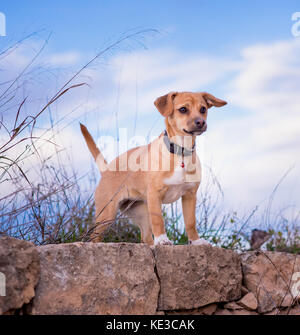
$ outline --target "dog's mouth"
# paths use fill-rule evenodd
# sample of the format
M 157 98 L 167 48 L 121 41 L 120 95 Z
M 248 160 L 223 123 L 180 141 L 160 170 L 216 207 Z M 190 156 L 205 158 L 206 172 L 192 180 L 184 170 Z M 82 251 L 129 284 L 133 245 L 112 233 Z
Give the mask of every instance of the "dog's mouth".
M 205 132 L 207 128 L 206 126 L 200 129 L 198 129 L 191 131 L 189 131 L 183 128 L 183 131 L 188 134 L 194 136 L 198 136 Z

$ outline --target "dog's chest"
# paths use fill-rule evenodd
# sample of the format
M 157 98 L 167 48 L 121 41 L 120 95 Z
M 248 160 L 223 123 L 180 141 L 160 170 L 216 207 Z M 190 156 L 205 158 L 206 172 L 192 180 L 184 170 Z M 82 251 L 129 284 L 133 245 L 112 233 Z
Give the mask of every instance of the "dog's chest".
M 168 187 L 166 192 L 162 200 L 163 203 L 166 204 L 171 203 L 177 200 L 185 194 L 187 190 L 194 187 L 196 183 L 192 182 L 187 182 L 186 179 L 186 174 L 184 169 L 180 167 L 180 168 L 175 170 L 172 176 L 169 177 L 164 179 L 164 184 Z

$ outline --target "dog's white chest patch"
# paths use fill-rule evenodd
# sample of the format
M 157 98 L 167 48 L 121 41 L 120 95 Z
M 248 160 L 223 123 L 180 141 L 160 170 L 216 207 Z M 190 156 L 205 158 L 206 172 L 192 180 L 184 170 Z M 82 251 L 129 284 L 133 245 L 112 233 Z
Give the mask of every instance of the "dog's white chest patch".
M 166 192 L 162 201 L 165 204 L 171 203 L 177 200 L 185 194 L 187 190 L 195 186 L 195 182 L 186 182 L 186 178 L 185 171 L 184 169 L 180 167 L 180 169 L 176 169 L 171 177 L 164 179 L 164 184 L 168 186 L 168 188 Z
M 167 178 L 164 179 L 164 184 L 167 185 L 179 185 L 184 183 L 185 181 L 185 174 L 184 169 L 180 167 L 180 169 L 176 169 L 171 177 Z

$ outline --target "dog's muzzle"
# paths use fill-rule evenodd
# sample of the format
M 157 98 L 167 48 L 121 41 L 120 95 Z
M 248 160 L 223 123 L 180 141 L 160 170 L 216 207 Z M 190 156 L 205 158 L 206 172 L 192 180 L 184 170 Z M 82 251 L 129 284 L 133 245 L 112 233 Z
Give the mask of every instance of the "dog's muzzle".
M 205 120 L 201 118 L 195 118 L 193 124 L 193 128 L 191 130 L 183 129 L 184 132 L 190 135 L 199 135 L 206 131 L 207 129 L 207 124 Z

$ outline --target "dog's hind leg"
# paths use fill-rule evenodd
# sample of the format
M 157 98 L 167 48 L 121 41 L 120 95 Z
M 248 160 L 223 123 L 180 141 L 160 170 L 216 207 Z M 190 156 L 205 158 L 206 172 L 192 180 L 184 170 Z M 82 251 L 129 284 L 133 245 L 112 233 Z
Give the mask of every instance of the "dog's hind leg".
M 91 237 L 91 241 L 96 243 L 102 241 L 103 235 L 103 234 L 108 227 L 115 222 L 116 217 L 118 209 L 118 205 L 117 202 L 111 201 L 105 197 L 103 200 L 97 202 L 96 205 L 95 219 L 95 223 L 90 236 Z
M 131 220 L 133 224 L 137 225 L 140 229 L 141 233 L 141 242 L 147 243 L 149 245 L 153 245 L 152 228 L 151 230 L 147 205 L 142 201 L 139 201 L 135 203 L 123 213 Z

